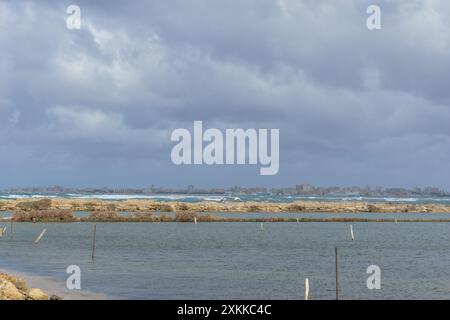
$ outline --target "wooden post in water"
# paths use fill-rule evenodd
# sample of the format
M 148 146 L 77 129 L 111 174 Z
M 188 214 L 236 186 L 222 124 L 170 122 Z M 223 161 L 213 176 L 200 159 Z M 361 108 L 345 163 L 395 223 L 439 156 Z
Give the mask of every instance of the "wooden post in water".
M 397 224 L 397 219 L 395 219 L 395 224 Z
M 92 258 L 93 260 L 95 256 L 95 252 L 96 238 L 96 224 L 94 224 L 93 233 L 92 251 Z
M 305 300 L 309 300 L 309 279 L 307 278 L 305 278 L 305 293 L 304 298 Z
M 350 231 L 351 239 L 352 241 L 356 238 L 354 238 L 353 228 L 351 224 L 350 225 Z
M 34 244 L 36 244 L 41 240 L 44 235 L 46 231 L 46 229 L 43 229 L 41 233 L 39 235 L 34 242 Z
M 299 218 L 297 218 L 297 223 L 300 223 Z
M 260 227 L 263 232 L 264 228 L 264 223 L 262 222 L 261 221 L 260 226 Z
M 197 219 L 198 218 L 194 217 L 194 223 L 197 224 Z
M 339 248 L 335 247 L 335 273 L 336 293 L 336 300 L 339 300 L 339 277 L 338 260 L 338 249 Z
M 3 230 L 2 226 L 0 226 L 0 238 L 4 237 L 3 236 L 4 230 L 3 232 L 4 228 Z

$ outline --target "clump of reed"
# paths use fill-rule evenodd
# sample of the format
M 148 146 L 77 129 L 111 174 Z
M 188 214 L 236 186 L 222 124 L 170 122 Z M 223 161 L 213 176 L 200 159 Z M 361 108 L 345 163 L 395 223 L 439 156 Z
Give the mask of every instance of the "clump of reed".
M 172 222 L 174 221 L 174 217 L 172 216 L 166 215 L 168 214 L 162 214 L 158 217 L 156 217 L 156 221 L 161 222 Z
M 259 212 L 263 211 L 261 206 L 257 205 L 248 205 L 250 206 L 246 207 L 246 212 Z
M 379 208 L 374 204 L 367 204 L 365 212 L 379 212 Z
M 178 222 L 192 222 L 197 218 L 197 214 L 194 212 L 177 212 L 173 221 Z
M 18 222 L 72 222 L 77 220 L 76 218 L 70 210 L 34 210 L 32 211 L 15 211 L 12 216 L 12 220 Z
M 198 219 L 199 222 L 219 222 L 224 220 L 224 218 L 223 217 L 208 215 L 210 214 L 205 214 L 207 215 L 199 215 L 197 219 Z
M 144 222 L 152 222 L 159 221 L 158 217 L 156 217 L 153 213 L 149 212 L 132 212 L 126 217 L 129 218 L 129 221 Z
M 20 211 L 44 210 L 48 210 L 51 206 L 52 203 L 50 199 L 45 198 L 45 199 L 30 201 L 19 202 L 16 206 Z
M 103 222 L 116 221 L 120 221 L 127 217 L 125 217 L 114 211 L 94 211 L 90 212 L 87 218 L 86 218 L 82 220 L 92 221 Z
M 417 206 L 415 205 L 407 205 L 405 211 L 406 212 L 416 212 L 417 210 Z
M 80 207 L 85 211 L 94 211 L 98 210 L 99 205 L 97 204 L 99 203 L 93 202 L 86 202 L 83 207 Z
M 106 207 L 107 211 L 117 211 L 117 205 L 114 203 L 109 203 L 105 205 L 107 206 Z
M 208 214 L 198 214 L 194 212 L 177 212 L 174 218 L 171 219 L 171 221 L 176 222 L 196 222 L 194 221 L 201 222 L 214 222 L 227 221 L 227 218 L 225 218 Z
M 125 215 L 119 213 L 114 211 L 91 211 L 88 216 L 80 219 L 80 221 L 97 222 L 151 222 L 162 221 L 161 217 L 157 217 L 151 212 L 130 212 L 129 214 Z M 165 221 L 170 221 L 174 219 L 172 218 L 170 219 L 165 219 Z
M 286 211 L 291 212 L 302 212 L 306 210 L 305 206 L 300 204 L 293 203 L 291 204 L 290 204 L 286 207 Z
M 173 207 L 169 204 L 163 203 L 155 203 L 154 206 L 154 210 L 160 212 L 172 212 L 174 211 Z
M 185 203 L 184 203 L 180 202 L 182 203 L 177 203 L 176 208 L 178 210 L 183 211 L 187 211 L 189 210 L 189 206 Z

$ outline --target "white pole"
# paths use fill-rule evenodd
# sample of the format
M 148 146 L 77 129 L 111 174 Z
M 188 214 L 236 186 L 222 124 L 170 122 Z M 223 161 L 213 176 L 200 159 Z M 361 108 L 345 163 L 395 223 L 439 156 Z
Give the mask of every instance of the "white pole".
M 264 230 L 264 224 L 261 222 L 260 224 L 261 230 Z
M 305 300 L 309 300 L 309 279 L 307 278 L 305 278 L 305 293 L 304 298 Z
M 352 225 L 350 225 L 350 230 L 351 238 L 352 242 L 355 238 L 354 239 L 354 234 Z
M 41 239 L 44 235 L 46 231 L 46 229 L 43 229 L 41 233 L 39 235 L 34 242 L 34 244 L 37 244 Z
M 198 218 L 194 217 L 194 223 L 197 224 L 197 219 Z

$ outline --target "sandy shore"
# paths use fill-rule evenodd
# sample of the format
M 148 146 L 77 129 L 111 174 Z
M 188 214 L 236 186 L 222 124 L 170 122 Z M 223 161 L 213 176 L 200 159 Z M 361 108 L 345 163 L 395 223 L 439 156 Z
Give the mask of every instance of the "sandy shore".
M 450 213 L 450 205 L 440 204 L 413 204 L 382 202 L 367 202 L 345 201 L 334 202 L 318 201 L 299 201 L 287 203 L 253 202 L 198 202 L 194 203 L 178 202 L 165 202 L 150 200 L 139 199 L 114 201 L 115 200 L 79 199 L 53 198 L 51 199 L 32 200 L 28 199 L 0 200 L 0 211 L 18 211 L 55 209 L 59 210 L 82 211 L 146 212 L 181 212 L 185 211 L 200 212 L 233 212 L 238 213 L 261 212 L 281 213 L 286 212 L 359 213 L 363 212 L 386 213 L 425 213 L 429 212 L 436 213 Z
M 112 299 L 109 296 L 82 290 L 68 290 L 65 286 L 64 282 L 50 277 L 34 276 L 29 274 L 1 268 L 0 271 L 0 283 L 1 283 L 2 279 L 6 279 L 14 285 L 23 296 L 22 299 L 19 299 L 19 296 L 14 297 L 9 297 L 8 299 L 14 300 L 30 299 L 27 295 L 26 288 L 37 288 L 44 294 L 40 298 L 34 300 L 46 300 L 60 298 L 66 300 L 99 300 Z M 0 296 L 0 300 L 7 298 L 4 294 L 5 293 L 0 284 Z

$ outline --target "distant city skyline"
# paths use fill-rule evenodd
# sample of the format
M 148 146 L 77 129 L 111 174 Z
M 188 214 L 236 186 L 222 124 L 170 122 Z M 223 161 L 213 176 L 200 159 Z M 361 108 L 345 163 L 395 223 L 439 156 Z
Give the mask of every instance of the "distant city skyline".
M 338 195 L 352 194 L 364 196 L 380 196 L 384 195 L 405 196 L 410 196 L 414 195 L 419 196 L 431 195 L 438 196 L 450 196 L 450 191 L 431 186 L 410 188 L 400 187 L 386 187 L 378 186 L 374 187 L 368 186 L 315 186 L 311 184 L 298 184 L 290 187 L 274 188 L 260 187 L 256 186 L 250 187 L 237 186 L 223 187 L 214 187 L 206 188 L 193 185 L 189 185 L 183 188 L 166 187 L 153 185 L 142 188 L 116 188 L 104 187 L 98 188 L 92 187 L 78 188 L 58 186 L 44 187 L 9 188 L 1 191 L 12 193 L 78 193 L 109 193 L 118 194 L 122 193 L 139 194 L 144 193 L 149 194 L 153 193 L 157 194 L 170 193 L 197 194 L 215 194 L 238 193 L 245 194 L 270 193 L 284 195 L 327 195 L 340 194 Z

